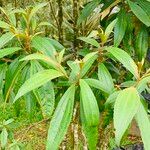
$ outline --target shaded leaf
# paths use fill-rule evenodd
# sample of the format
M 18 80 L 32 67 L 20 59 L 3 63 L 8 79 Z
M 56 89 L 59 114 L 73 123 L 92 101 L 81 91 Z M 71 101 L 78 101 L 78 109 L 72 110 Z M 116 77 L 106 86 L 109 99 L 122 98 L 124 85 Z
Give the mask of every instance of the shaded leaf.
M 134 2 L 133 2 L 129 0 L 128 1 L 129 5 L 132 11 L 136 16 L 139 20 L 149 27 L 150 25 L 150 18 L 146 12 L 144 11 L 146 10 L 144 10 Z
M 114 46 L 117 47 L 118 47 L 122 40 L 125 34 L 127 26 L 127 21 L 126 16 L 127 18 L 127 13 L 124 9 L 120 9 L 122 10 L 120 11 L 118 16 L 117 19 L 117 23 L 115 24 L 114 33 Z
M 135 42 L 136 46 L 135 52 L 137 53 L 139 60 L 140 62 L 144 57 L 144 60 L 147 54 L 148 46 L 148 32 L 145 26 L 142 26 L 137 36 L 136 37 L 136 44 Z
M 92 1 L 85 6 L 81 12 L 81 13 L 78 19 L 77 24 L 79 25 L 80 24 L 88 18 L 86 17 L 90 17 L 89 16 L 98 5 L 101 1 L 102 0 L 94 0 Z

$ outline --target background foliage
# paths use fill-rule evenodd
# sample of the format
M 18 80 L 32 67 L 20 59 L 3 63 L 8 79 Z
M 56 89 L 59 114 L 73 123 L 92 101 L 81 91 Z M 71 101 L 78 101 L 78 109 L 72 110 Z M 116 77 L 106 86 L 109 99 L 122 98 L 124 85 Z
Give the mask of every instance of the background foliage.
M 149 0 L 128 0 L 124 1 L 120 0 L 95 0 L 91 1 L 85 0 L 71 0 L 33 1 L 23 0 L 5 1 L 1 0 L 0 3 L 0 91 L 1 126 L 1 149 L 36 149 L 31 140 L 25 140 L 29 130 L 33 131 L 34 135 L 37 134 L 36 125 L 43 131 L 44 135 L 38 144 L 45 145 L 41 148 L 49 150 L 54 149 L 88 149 L 92 150 L 99 149 L 112 149 L 115 147 L 124 147 L 127 143 L 130 132 L 130 127 L 134 120 L 138 126 L 145 150 L 149 150 L 150 124 L 148 113 L 148 105 L 150 101 L 149 95 L 150 91 L 150 53 L 149 49 L 150 41 L 149 35 L 150 31 L 150 4 Z M 21 128 L 28 130 L 22 138 L 22 133 L 18 133 Z M 129 143 L 136 142 L 135 140 L 130 140 Z

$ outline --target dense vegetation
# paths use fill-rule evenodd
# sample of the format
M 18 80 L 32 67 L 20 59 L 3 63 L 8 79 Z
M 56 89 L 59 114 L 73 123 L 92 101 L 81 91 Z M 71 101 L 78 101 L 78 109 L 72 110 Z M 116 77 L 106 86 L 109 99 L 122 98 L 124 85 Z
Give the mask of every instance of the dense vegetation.
M 150 36 L 150 0 L 94 0 L 90 1 L 86 0 L 47 0 L 43 1 L 33 0 L 14 0 L 8 1 L 0 0 L 0 89 L 0 143 L 1 149 L 21 150 L 44 149 L 50 150 L 61 149 L 88 149 L 92 150 L 101 149 L 101 150 L 110 149 L 142 141 L 145 150 L 150 150 L 150 122 L 148 112 L 148 107 L 150 100 Z M 138 125 L 140 132 L 140 136 L 137 140 L 129 138 L 130 133 L 133 122 Z

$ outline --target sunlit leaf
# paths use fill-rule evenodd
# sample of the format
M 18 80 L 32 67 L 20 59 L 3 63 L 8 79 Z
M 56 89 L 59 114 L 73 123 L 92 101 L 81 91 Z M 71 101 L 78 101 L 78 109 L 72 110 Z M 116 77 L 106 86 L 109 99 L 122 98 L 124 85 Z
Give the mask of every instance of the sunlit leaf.
M 98 48 L 99 47 L 100 47 L 99 43 L 94 39 L 93 38 L 85 37 L 80 37 L 77 39 L 79 39 L 85 42 L 94 46 Z
M 134 87 L 130 87 L 130 88 L 125 89 L 119 93 L 119 94 L 116 100 L 114 107 L 114 119 L 115 135 L 116 143 L 119 147 L 122 137 L 127 129 L 133 118 L 137 112 L 139 108 L 140 104 L 140 97 L 137 91 Z
M 124 65 L 124 67 L 132 73 L 137 80 L 139 76 L 138 71 L 137 65 L 135 63 L 131 57 L 128 53 L 119 48 L 113 47 L 107 47 L 106 50 L 112 54 L 116 59 Z
M 99 123 L 99 110 L 97 102 L 95 97 L 91 89 L 87 83 L 82 79 L 80 79 L 80 90 L 81 88 L 80 93 L 81 103 L 83 110 L 85 118 L 86 125 L 89 126 L 97 126 Z
M 111 75 L 106 67 L 102 62 L 100 65 L 99 63 L 98 70 L 98 77 L 100 81 L 102 84 L 103 85 L 105 85 L 105 89 L 108 89 L 106 90 L 110 92 L 108 93 L 112 93 L 112 92 L 114 88 L 114 85 L 113 80 L 111 76 Z
M 0 48 L 1 48 L 11 40 L 12 40 L 15 35 L 11 33 L 8 32 L 4 34 L 0 37 Z
M 3 128 L 1 134 L 0 133 L 1 143 L 1 147 L 4 149 L 6 146 L 8 138 L 8 133 L 6 128 Z
M 141 104 L 135 118 L 136 118 L 136 120 L 138 124 L 141 134 L 141 135 L 144 145 L 145 150 L 149 150 L 150 148 L 149 142 L 150 132 L 150 120 L 144 107 L 142 104 L 141 102 Z
M 19 90 L 14 100 L 14 102 L 22 96 L 31 91 L 43 85 L 49 81 L 53 79 L 63 75 L 63 74 L 53 69 L 47 69 L 49 70 L 44 70 L 40 72 L 39 72 L 34 75 L 23 84 Z
M 21 50 L 21 48 L 19 47 L 12 47 L 10 48 L 1 49 L 0 52 L 0 58 L 2 58 L 15 52 Z
M 74 85 L 69 88 L 68 89 L 65 93 L 60 100 L 60 101 L 57 107 L 50 123 L 50 126 L 48 131 L 48 135 L 46 149 L 49 150 L 51 149 L 56 150 L 58 149 L 59 145 L 63 139 L 67 131 L 69 124 L 70 124 L 73 112 L 74 101 L 75 87 Z

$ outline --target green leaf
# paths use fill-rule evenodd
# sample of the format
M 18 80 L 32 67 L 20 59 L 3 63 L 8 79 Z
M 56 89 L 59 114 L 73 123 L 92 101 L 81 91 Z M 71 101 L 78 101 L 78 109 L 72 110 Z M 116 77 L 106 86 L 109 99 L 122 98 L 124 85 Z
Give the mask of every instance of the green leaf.
M 74 99 L 75 90 L 75 86 L 73 84 L 72 86 L 68 88 L 68 89 L 62 97 L 58 105 L 51 121 L 50 126 L 48 132 L 47 144 L 46 149 L 48 150 L 53 149 L 51 150 L 56 150 L 58 149 L 61 142 L 63 140 L 68 128 L 69 124 L 70 124 L 73 113 Z
M 133 2 L 129 0 L 128 1 L 129 5 L 132 11 L 140 21 L 144 23 L 145 25 L 149 27 L 150 25 L 150 18 L 146 12 L 145 13 L 145 9 L 144 11 L 140 6 Z
M 133 118 L 137 112 L 139 108 L 140 104 L 140 97 L 137 91 L 134 87 L 129 87 L 131 88 L 127 88 L 120 92 L 116 100 L 114 107 L 114 120 L 115 134 L 116 144 L 119 146 L 123 135 L 131 122 Z
M 3 128 L 0 136 L 1 138 L 1 147 L 4 149 L 6 146 L 8 138 L 8 133 L 6 128 Z
M 32 39 L 32 43 L 31 46 L 38 50 L 39 51 L 40 51 L 45 54 L 49 56 L 50 56 L 54 57 L 56 53 L 56 51 L 54 47 L 51 43 L 49 39 L 48 39 L 44 37 L 36 36 Z
M 112 94 L 110 94 L 105 103 L 105 107 L 109 106 L 110 105 L 114 105 L 115 102 L 120 92 L 121 91 L 117 91 L 113 92 Z
M 112 21 L 107 27 L 105 31 L 105 35 L 107 38 L 107 40 L 113 30 L 114 26 L 116 25 L 117 19 L 116 19 Z
M 19 76 L 21 72 L 21 71 L 23 68 L 27 63 L 28 62 L 19 62 L 17 58 L 15 61 L 10 64 L 8 69 L 6 73 L 5 83 L 5 87 L 4 92 L 5 101 L 6 103 L 9 99 L 12 92 L 13 94 L 13 90 Z
M 82 103 L 80 103 L 80 114 L 82 126 L 84 133 L 86 137 L 89 150 L 95 150 L 96 148 L 97 143 L 98 139 L 98 125 L 96 126 L 87 126 L 89 125 L 85 123 L 87 123 L 86 120 L 86 119 Z
M 82 105 L 85 118 L 86 125 L 90 127 L 93 126 L 97 126 L 99 123 L 99 110 L 97 102 L 95 97 L 91 89 L 87 83 L 82 79 L 80 79 L 80 90 L 81 88 L 80 92 L 81 98 L 80 96 L 81 100 L 81 105 Z
M 40 4 L 39 4 L 34 7 L 33 8 L 30 13 L 29 17 L 28 21 L 29 19 L 29 23 L 31 21 L 32 17 L 36 14 L 38 10 L 47 5 L 47 3 L 42 3 Z
M 124 65 L 124 67 L 132 73 L 137 80 L 139 78 L 138 69 L 137 65 L 135 63 L 131 57 L 128 53 L 119 48 L 113 47 L 109 47 L 105 49 L 112 54 L 116 59 Z
M 52 113 L 54 108 L 54 104 L 55 98 L 54 89 L 53 85 L 51 81 L 49 81 L 49 82 L 45 84 L 41 87 L 37 89 L 36 89 L 32 92 L 35 97 L 37 101 L 40 106 L 41 111 L 44 118 L 48 118 L 50 117 Z M 35 61 L 31 61 L 31 65 L 30 70 L 31 77 L 36 73 L 43 70 L 45 69 L 41 66 L 39 62 Z
M 103 85 L 105 85 L 105 90 L 106 88 L 108 92 L 109 90 L 109 94 L 112 93 L 113 89 L 114 91 L 114 85 L 113 80 L 111 76 L 111 75 L 106 67 L 102 62 L 100 65 L 99 63 L 98 70 L 98 77 L 100 81 L 102 84 Z
M 150 12 L 150 0 L 137 0 L 136 3 L 146 12 L 150 19 L 150 14 L 149 16 Z
M 81 117 L 82 125 L 83 130 L 86 137 L 89 150 L 96 150 L 98 138 L 98 126 L 93 126 L 91 127 L 90 125 L 90 127 L 85 124 L 84 122 L 85 120 L 84 121 L 84 117 L 85 116 Z M 80 111 L 83 111 L 81 108 Z
M 59 43 L 59 42 L 53 39 L 49 38 L 48 37 L 49 40 L 56 50 L 60 51 L 65 48 L 64 46 Z
M 47 56 L 42 54 L 34 53 L 36 54 L 33 54 L 29 55 L 19 61 L 30 60 L 41 60 L 46 63 L 50 66 L 61 72 L 66 76 L 67 76 L 67 74 L 63 67 L 53 58 Z
M 3 21 L 0 21 L 0 28 L 9 29 L 10 27 L 10 25 Z
M 77 81 L 78 77 L 79 79 L 80 67 L 78 61 L 68 61 L 67 63 L 71 69 L 71 72 L 69 77 L 69 81 L 73 82 L 71 81 Z
M 63 74 L 53 69 L 47 69 L 49 70 L 44 70 L 40 72 L 39 72 L 34 75 L 23 84 L 19 90 L 14 100 L 14 102 L 22 96 L 31 91 L 43 85 L 49 81 L 53 79 L 63 75 Z
M 146 150 L 150 150 L 149 137 L 150 139 L 150 121 L 146 111 L 143 105 L 142 106 L 142 102 L 141 104 L 138 111 L 136 115 L 136 120 L 140 129 L 142 140 L 144 144 L 144 149 Z
M 139 59 L 140 62 L 144 57 L 144 60 L 147 54 L 148 46 L 148 35 L 149 37 L 148 32 L 145 26 L 142 26 L 139 32 L 136 37 L 136 44 L 135 42 L 136 46 L 135 44 L 136 48 L 135 51 Z
M 21 59 L 20 61 L 31 60 L 41 60 L 46 63 L 55 68 L 59 67 L 58 66 L 58 64 L 54 59 L 43 54 L 35 53 L 36 54 L 31 54 Z
M 0 52 L 0 58 L 2 58 L 15 52 L 21 50 L 21 48 L 19 47 L 12 47 L 10 48 L 1 49 Z
M 120 11 L 118 17 L 116 25 L 115 23 L 114 34 L 114 46 L 117 47 L 118 47 L 122 40 L 125 34 L 127 26 L 127 17 L 126 19 L 127 15 L 127 13 L 124 9 L 120 9 L 122 10 Z
M 101 1 L 102 0 L 94 0 L 92 1 L 85 6 L 81 12 L 81 13 L 78 19 L 77 24 L 79 25 L 84 21 L 88 18 L 86 17 L 90 17 L 89 16 L 93 11 L 99 4 Z
M 101 46 L 99 44 L 95 39 L 87 37 L 79 37 L 78 39 L 83 41 L 96 47 L 99 48 Z
M 106 85 L 102 82 L 99 81 L 99 80 L 88 78 L 89 79 L 84 79 L 88 84 L 89 85 L 92 87 L 97 88 L 95 89 L 99 89 L 105 93 L 109 94 L 110 91 L 108 91 L 108 87 L 106 87 Z
M 92 65 L 95 61 L 97 58 L 97 52 L 93 52 L 88 54 L 83 58 L 83 66 L 82 66 L 80 74 L 81 78 L 85 75 L 86 75 L 87 71 L 88 72 Z
M 0 37 L 0 48 L 1 48 L 11 40 L 12 40 L 15 35 L 9 32 L 8 32 L 4 34 Z
M 142 78 L 138 83 L 136 87 L 139 93 L 140 93 L 145 90 L 147 84 L 150 83 L 150 74 L 149 76 Z

